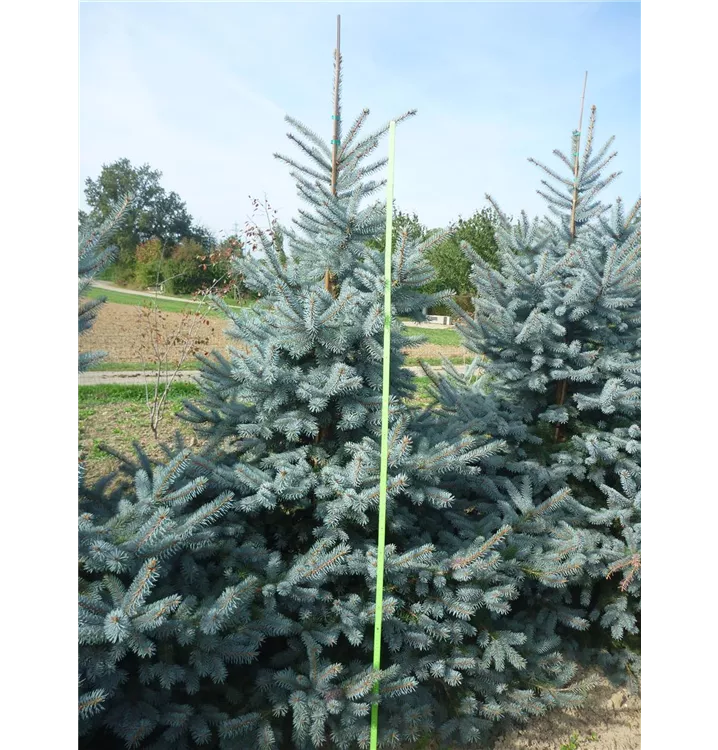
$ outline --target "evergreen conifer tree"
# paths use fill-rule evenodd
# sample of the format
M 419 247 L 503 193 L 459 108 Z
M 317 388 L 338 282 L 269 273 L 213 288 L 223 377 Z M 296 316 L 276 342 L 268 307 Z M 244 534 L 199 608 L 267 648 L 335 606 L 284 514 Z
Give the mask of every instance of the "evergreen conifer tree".
M 104 298 L 82 298 L 88 292 L 95 276 L 111 263 L 116 254 L 116 247 L 107 244 L 111 239 L 112 235 L 119 226 L 133 202 L 132 196 L 128 194 L 112 205 L 105 220 L 99 225 L 87 216 L 78 229 L 78 293 L 79 299 L 78 322 L 79 336 L 92 326 Z M 82 372 L 103 356 L 103 352 L 88 352 L 79 354 L 79 371 Z
M 588 619 L 611 634 L 607 640 L 592 630 L 590 639 L 582 641 L 583 657 L 595 657 L 615 677 L 636 677 L 640 665 L 635 650 L 640 620 L 640 201 L 627 213 L 620 198 L 613 207 L 603 204 L 598 195 L 618 174 L 602 175 L 615 153 L 608 153 L 613 139 L 594 152 L 595 107 L 592 111 L 583 154 L 579 156 L 580 132 L 572 133 L 572 158 L 554 151 L 567 170 L 566 176 L 535 161 L 548 178 L 539 192 L 548 202 L 549 216 L 530 223 L 524 213 L 518 223 L 511 224 L 487 195 L 503 221 L 498 233 L 500 266 L 494 269 L 465 245 L 477 291 L 473 318 L 455 306 L 465 345 L 478 356 L 473 369 L 464 376 L 452 371 L 443 379 L 435 378 L 445 431 L 471 429 L 505 439 L 510 450 L 492 461 L 479 481 L 483 494 L 501 504 L 518 479 L 539 504 L 565 484 L 571 488 L 571 499 L 562 505 L 563 520 L 577 531 L 586 564 L 569 592 L 572 602 L 583 609 Z
M 123 472 L 134 481 L 81 489 L 80 542 L 80 712 L 84 746 L 162 748 L 351 748 L 368 746 L 372 684 L 380 680 L 380 746 L 393 747 L 437 732 L 443 742 L 483 742 L 504 720 L 525 720 L 552 707 L 579 702 L 589 683 L 574 681 L 577 666 L 563 656 L 557 626 L 586 627 L 576 609 L 554 598 L 544 607 L 542 593 L 562 589 L 586 561 L 571 528 L 552 519 L 571 493 L 563 486 L 538 506 L 524 490 L 509 495 L 503 513 L 510 524 L 476 511 L 479 468 L 504 448 L 503 443 L 455 428 L 442 438 L 438 426 L 415 419 L 405 400 L 414 392 L 410 371 L 402 367 L 406 337 L 398 316 L 414 316 L 443 297 L 420 292 L 432 276 L 423 254 L 444 236 L 440 233 L 420 243 L 399 235 L 393 252 L 391 417 L 382 672 L 372 670 L 382 370 L 383 266 L 381 255 L 364 244 L 379 233 L 384 209 L 382 202 L 365 203 L 383 184 L 373 178 L 386 160 L 370 161 L 387 127 L 360 138 L 365 110 L 348 130 L 336 153 L 304 125 L 288 118 L 308 165 L 286 156 L 306 205 L 291 228 L 281 228 L 293 262 L 283 265 L 273 240 L 262 236 L 263 259 L 236 259 L 236 269 L 262 301 L 238 313 L 222 305 L 238 343 L 228 354 L 204 358 L 201 402 L 187 405 L 185 415 L 208 440 L 197 454 L 182 449 L 157 466 L 140 453 L 137 464 L 124 459 Z M 514 605 L 529 578 L 537 583 L 515 611 Z

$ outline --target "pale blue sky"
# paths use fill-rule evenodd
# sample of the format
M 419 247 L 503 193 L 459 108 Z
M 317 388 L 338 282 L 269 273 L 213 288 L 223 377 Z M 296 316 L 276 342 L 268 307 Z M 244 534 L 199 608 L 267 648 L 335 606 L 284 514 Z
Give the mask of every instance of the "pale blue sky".
M 371 128 L 412 107 L 420 112 L 397 130 L 396 201 L 401 209 L 417 212 L 426 225 L 440 226 L 486 205 L 484 194 L 489 191 L 507 212 L 545 213 L 537 191 L 542 176 L 527 156 L 554 164 L 553 148 L 568 150 L 571 131 L 576 127 L 584 70 L 589 70 L 586 106 L 598 105 L 597 141 L 616 135 L 615 167 L 623 172 L 606 196 L 635 200 L 640 192 L 640 4 L 631 2 L 415 3 L 188 3 L 82 3 L 80 7 L 80 195 L 87 176 L 98 177 L 102 164 L 127 156 L 136 166 L 146 162 L 163 172 L 162 185 L 180 194 L 194 218 L 215 231 L 231 232 L 235 221 L 241 226 L 250 211 L 248 196 L 267 197 L 287 222 L 299 204 L 287 168 L 272 157 L 273 152 L 293 153 L 283 118 L 286 112 L 331 138 L 332 64 L 337 12 L 342 16 L 344 120 L 351 120 L 364 105 L 371 110 Z

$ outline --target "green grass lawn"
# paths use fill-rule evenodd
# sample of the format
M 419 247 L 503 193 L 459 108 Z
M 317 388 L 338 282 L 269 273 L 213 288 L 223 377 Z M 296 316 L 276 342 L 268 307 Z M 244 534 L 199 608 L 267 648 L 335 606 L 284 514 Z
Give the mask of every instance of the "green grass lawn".
M 408 336 L 416 337 L 421 336 L 425 338 L 428 343 L 434 344 L 440 346 L 461 346 L 461 339 L 459 333 L 454 329 L 444 329 L 422 328 L 406 326 L 404 332 Z
M 118 288 L 110 291 L 112 292 L 132 294 L 137 292 L 136 296 L 145 296 L 138 292 L 149 293 L 148 288 L 137 288 L 126 286 L 121 286 L 111 279 L 105 279 L 101 275 L 96 278 L 101 281 L 107 281 L 114 285 Z M 193 302 L 197 301 L 196 294 L 192 293 L 158 292 L 162 296 L 167 296 Z M 226 303 L 235 306 L 243 306 L 243 301 L 237 301 L 232 295 L 225 295 L 223 298 Z M 104 290 L 98 289 L 98 293 Z
M 136 440 L 153 460 L 161 460 L 165 457 L 160 445 L 151 431 L 143 386 L 84 386 L 79 389 L 78 430 L 79 457 L 86 471 L 86 479 L 89 485 L 118 468 L 118 460 L 105 450 L 105 446 L 125 456 L 132 457 L 134 453 L 133 445 Z M 159 431 L 159 441 L 172 444 L 175 433 L 179 431 L 187 441 L 192 441 L 194 433 L 191 425 L 177 416 L 183 407 L 182 399 L 196 397 L 199 391 L 187 389 L 185 383 L 171 389 Z
M 431 384 L 430 378 L 423 376 L 414 376 L 414 382 L 417 389 L 414 397 L 411 402 L 415 405 L 424 405 L 430 400 L 430 393 L 429 389 Z
M 134 294 L 131 292 L 123 292 L 92 288 L 84 295 L 89 298 L 105 297 L 108 302 L 138 306 L 149 306 L 156 303 L 159 310 L 167 312 L 182 312 L 188 309 L 195 309 L 199 303 L 188 297 L 186 301 L 180 301 L 160 299 Z M 219 316 L 223 316 L 223 313 L 219 312 L 213 306 L 205 305 L 207 315 Z M 240 310 L 240 306 L 232 304 L 230 306 Z
M 146 395 L 145 386 L 140 384 L 101 384 L 97 385 L 86 385 L 78 386 L 78 403 L 81 408 L 95 406 L 102 404 L 117 404 L 131 402 L 136 403 L 145 401 Z M 194 383 L 181 383 L 175 382 L 170 387 L 167 400 L 174 401 L 180 401 L 198 397 L 200 393 L 198 386 Z M 153 386 L 149 385 L 151 395 L 153 391 Z

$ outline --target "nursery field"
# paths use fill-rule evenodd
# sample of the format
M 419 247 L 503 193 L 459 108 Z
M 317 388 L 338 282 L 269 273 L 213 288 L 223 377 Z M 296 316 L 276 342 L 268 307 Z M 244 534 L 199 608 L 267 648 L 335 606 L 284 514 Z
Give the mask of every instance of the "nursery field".
M 622 172 L 601 175 L 614 156 L 611 137 L 595 150 L 596 105 L 583 125 L 586 72 L 578 124 L 566 153 L 554 149 L 564 174 L 531 157 L 541 172 L 546 214 L 501 210 L 481 172 L 474 197 L 454 195 L 462 206 L 484 194 L 490 206 L 437 232 L 397 208 L 393 190 L 395 127 L 418 111 L 413 108 L 369 135 L 359 135 L 370 112 L 364 108 L 346 130 L 340 99 L 342 59 L 337 16 L 332 140 L 288 115 L 289 139 L 303 154 L 272 152 L 294 179 L 302 207 L 289 230 L 266 200 L 251 198 L 253 213 L 229 238 L 195 222 L 178 196 L 158 187 L 162 173 L 122 158 L 85 183 L 86 211 L 78 211 L 78 458 L 78 688 L 79 750 L 220 747 L 265 750 L 639 750 L 641 743 L 641 200 L 597 197 Z M 425 311 L 439 312 L 454 294 L 455 326 L 415 321 Z M 240 302 L 217 307 L 207 295 L 174 297 L 210 285 L 223 294 L 231 289 Z M 383 323 L 396 323 L 391 342 L 380 340 Z M 398 357 L 404 365 L 401 384 L 390 377 Z M 101 273 L 135 289 L 96 280 Z M 388 160 L 377 148 L 388 134 Z M 211 368 L 212 352 L 225 360 Z M 376 192 L 386 183 L 386 203 Z
M 160 459 L 163 453 L 150 428 L 144 386 L 82 386 L 79 390 L 79 429 L 78 434 L 80 459 L 85 465 L 87 481 L 91 483 L 117 468 L 118 460 L 102 450 L 103 444 L 127 456 L 133 455 L 133 442 L 137 441 L 151 458 Z M 176 384 L 171 388 L 164 419 L 159 425 L 158 436 L 160 442 L 170 441 L 178 430 L 189 443 L 192 439 L 192 428 L 176 416 L 182 405 L 182 399 L 196 396 L 199 390 L 192 384 Z
M 167 362 L 174 363 L 180 360 L 190 323 L 180 310 L 164 311 L 156 323 L 157 328 L 151 328 L 142 304 L 146 305 L 148 298 L 137 297 L 137 304 L 124 304 L 109 301 L 100 308 L 96 321 L 92 329 L 81 337 L 81 351 L 104 350 L 108 356 L 102 361 L 101 370 L 118 370 L 137 369 L 142 362 L 154 361 L 149 338 L 151 333 L 161 340 L 161 348 Z M 423 329 L 406 327 L 408 335 L 426 337 L 426 342 L 407 351 L 410 364 L 422 359 L 438 365 L 442 357 L 447 357 L 459 364 L 471 362 L 471 357 L 467 350 L 461 346 L 458 333 L 452 329 Z M 192 349 L 196 352 L 207 352 L 215 349 L 224 350 L 230 342 L 237 347 L 239 342 L 232 342 L 224 332 L 228 325 L 225 318 L 208 314 L 193 331 Z M 195 369 L 195 365 L 191 356 L 185 363 L 184 369 Z M 173 303 L 180 308 L 182 303 Z M 116 295 L 127 297 L 132 295 Z

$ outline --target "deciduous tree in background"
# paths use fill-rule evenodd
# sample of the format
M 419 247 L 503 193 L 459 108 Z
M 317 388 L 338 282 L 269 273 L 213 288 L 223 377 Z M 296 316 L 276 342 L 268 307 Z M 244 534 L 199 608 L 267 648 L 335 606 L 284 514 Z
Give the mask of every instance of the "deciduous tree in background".
M 167 192 L 160 182 L 162 173 L 145 164 L 140 167 L 134 167 L 128 159 L 124 158 L 103 166 L 101 173 L 96 180 L 86 179 L 85 196 L 90 209 L 89 216 L 95 222 L 103 222 L 119 198 L 126 193 L 134 194 L 135 199 L 123 225 L 115 234 L 113 241 L 118 246 L 118 254 L 114 265 L 119 283 L 131 279 L 136 260 L 135 255 L 136 247 L 154 237 L 160 238 L 165 254 L 183 238 L 191 238 L 206 244 L 210 236 L 206 229 L 196 226 L 184 203 L 176 192 Z
M 452 289 L 456 294 L 456 302 L 465 309 L 472 309 L 471 297 L 476 290 L 471 280 L 471 266 L 461 249 L 461 242 L 468 242 L 477 254 L 492 266 L 497 264 L 498 248 L 495 235 L 498 224 L 498 217 L 492 209 L 481 209 L 467 219 L 460 217 L 456 223 L 451 226 L 449 235 L 444 242 L 429 251 L 427 257 L 436 272 L 436 277 L 429 290 Z

